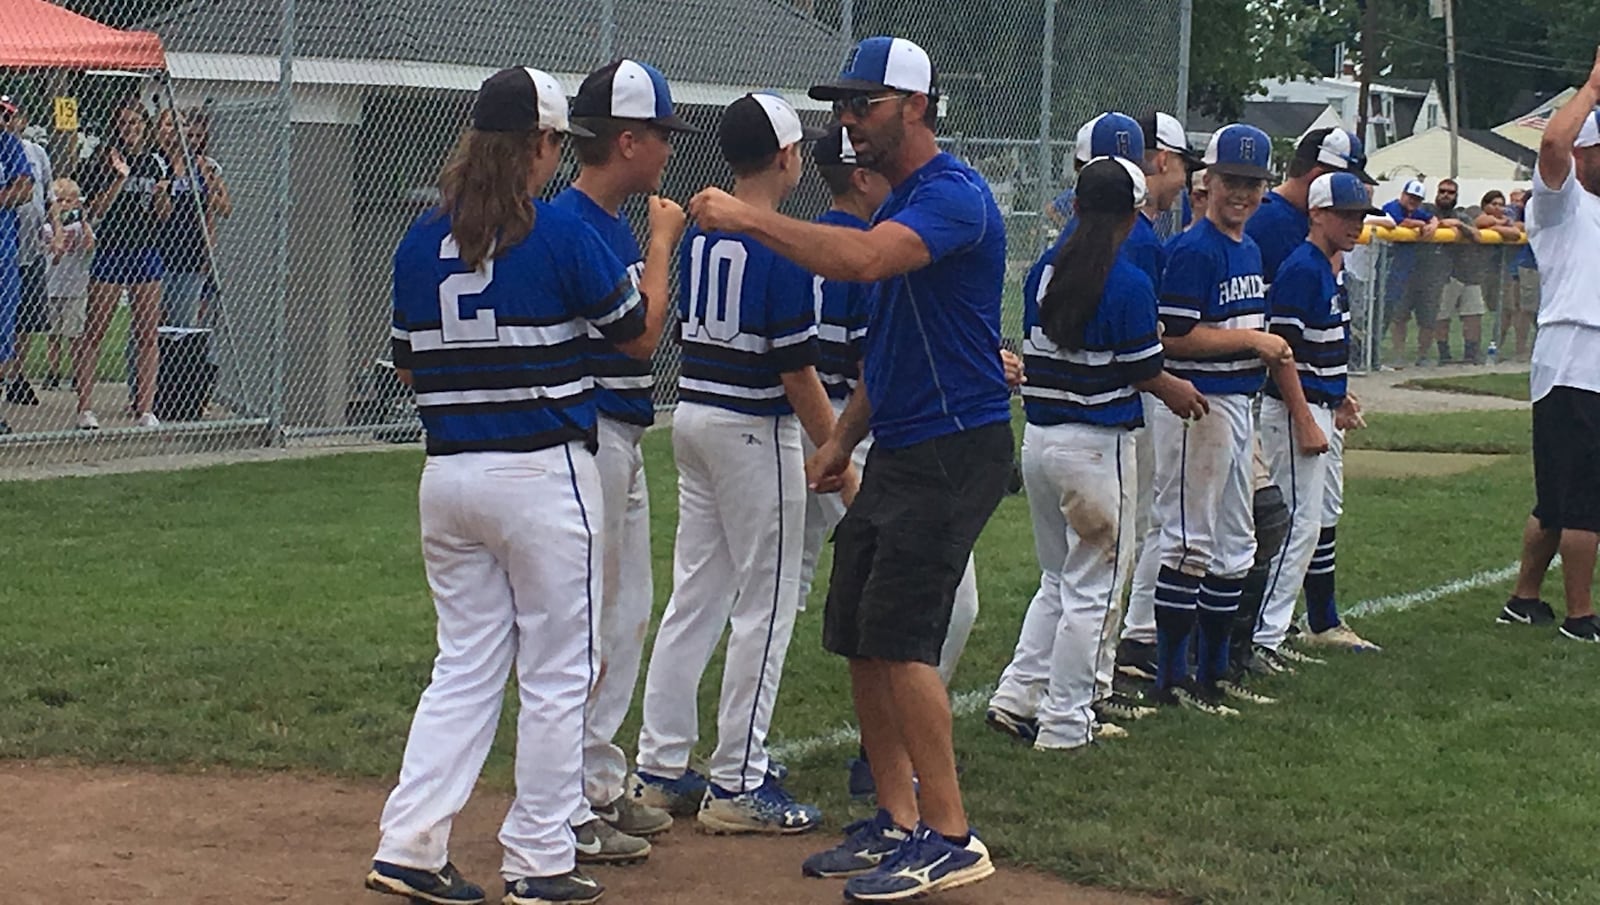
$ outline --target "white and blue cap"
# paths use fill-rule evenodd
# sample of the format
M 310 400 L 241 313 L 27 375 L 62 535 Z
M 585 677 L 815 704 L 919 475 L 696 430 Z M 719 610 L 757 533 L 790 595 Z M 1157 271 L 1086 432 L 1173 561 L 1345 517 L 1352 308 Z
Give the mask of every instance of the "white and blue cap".
M 1080 163 L 1086 163 L 1098 157 L 1116 157 L 1142 164 L 1146 143 L 1146 136 L 1140 124 L 1130 116 L 1115 112 L 1106 112 L 1085 123 L 1077 133 L 1075 160 Z
M 1574 147 L 1583 148 L 1600 146 L 1600 108 L 1598 108 L 1586 118 L 1574 143 Z
M 1426 197 L 1426 188 L 1423 181 L 1417 179 L 1413 179 L 1406 182 L 1402 189 L 1402 194 L 1416 197 L 1420 199 Z
M 1377 185 L 1376 181 L 1368 175 L 1365 169 L 1367 161 L 1362 142 L 1355 134 L 1341 128 L 1325 128 L 1311 131 L 1302 138 L 1296 148 L 1295 158 L 1303 162 L 1322 165 L 1340 171 L 1353 173 L 1363 182 L 1369 185 Z
M 1272 148 L 1270 138 L 1259 128 L 1246 124 L 1236 123 L 1225 126 L 1214 133 L 1202 160 L 1207 169 L 1218 174 L 1265 180 L 1274 177 L 1270 167 Z
M 793 107 L 780 95 L 770 92 L 756 92 L 745 95 L 726 107 L 719 126 L 718 140 L 724 159 L 731 164 L 760 161 L 797 142 L 817 140 L 823 136 L 823 131 L 803 124 Z
M 1370 215 L 1381 215 L 1382 211 L 1373 206 L 1371 192 L 1365 182 L 1354 172 L 1336 172 L 1321 175 L 1313 181 L 1308 194 L 1308 208 L 1312 210 L 1358 211 Z
M 853 49 L 836 80 L 810 87 L 809 95 L 812 99 L 824 101 L 838 100 L 857 95 L 886 91 L 927 94 L 931 99 L 938 97 L 936 72 L 926 51 L 912 41 L 886 36 L 865 38 Z
M 572 103 L 571 116 L 582 118 L 611 118 L 643 121 L 675 132 L 698 133 L 703 130 L 686 122 L 675 114 L 669 86 L 665 76 L 652 65 L 630 59 L 620 59 L 589 74 L 585 79 Z
M 491 75 L 481 85 L 475 97 L 472 116 L 473 129 L 488 132 L 510 132 L 553 131 L 581 137 L 594 137 L 592 132 L 570 121 L 566 96 L 556 79 L 544 71 L 527 67 L 510 67 Z
M 1115 214 L 1132 213 L 1147 202 L 1147 184 L 1140 167 L 1134 162 L 1120 156 L 1102 156 L 1090 160 L 1078 174 L 1075 189 L 1075 205 L 1080 212 Z

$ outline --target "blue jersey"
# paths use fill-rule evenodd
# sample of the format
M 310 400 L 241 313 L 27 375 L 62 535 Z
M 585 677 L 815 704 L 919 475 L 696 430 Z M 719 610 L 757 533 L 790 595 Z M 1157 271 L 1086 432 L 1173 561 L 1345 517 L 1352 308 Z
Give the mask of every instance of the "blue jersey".
M 895 187 L 875 216 L 875 222 L 894 221 L 916 232 L 932 258 L 927 267 L 879 282 L 864 349 L 864 370 L 875 442 L 889 448 L 905 447 L 956 432 L 1010 420 L 1009 393 L 999 355 L 1001 303 L 1006 266 L 1005 225 L 987 184 L 973 168 L 942 152 Z
M 859 381 L 862 345 L 866 333 L 871 310 L 873 285 L 829 280 L 814 276 L 812 285 L 819 346 L 817 368 L 818 376 L 830 398 L 838 400 L 847 399 Z M 870 225 L 851 214 L 838 210 L 828 210 L 817 219 L 819 223 L 865 230 Z
M 1245 228 L 1246 234 L 1252 238 L 1260 249 L 1264 279 L 1271 285 L 1283 263 L 1307 238 L 1310 226 L 1309 215 L 1292 204 L 1276 191 L 1268 191 L 1255 214 L 1248 221 Z
M 1389 294 L 1403 292 L 1406 287 L 1406 278 L 1415 270 L 1417 250 L 1414 243 L 1393 243 L 1390 252 L 1390 269 L 1388 278 Z M 1397 199 L 1383 205 L 1381 209 L 1398 225 L 1408 219 L 1426 222 L 1433 220 L 1435 216 L 1420 205 L 1415 211 L 1407 213 Z
M 1158 376 L 1163 366 L 1162 348 L 1157 331 L 1156 295 L 1149 278 L 1123 256 L 1115 259 L 1094 315 L 1085 328 L 1081 350 L 1062 349 L 1047 337 L 1040 325 L 1041 304 L 1054 272 L 1053 264 L 1046 264 L 1035 289 L 1025 291 L 1023 352 L 1028 380 L 1022 387 L 1027 422 L 1038 425 L 1076 423 L 1131 428 L 1143 426 L 1143 407 L 1134 384 Z
M 680 249 L 679 317 L 682 357 L 679 387 L 680 401 L 700 403 L 754 415 L 784 415 L 794 413 L 781 379 L 783 374 L 817 364 L 818 349 L 812 276 L 752 238 L 738 234 L 702 231 L 693 227 Z
M 1338 407 L 1346 396 L 1349 353 L 1348 325 L 1350 320 L 1348 291 L 1344 285 L 1343 273 L 1336 275 L 1326 255 L 1311 242 L 1305 241 L 1286 260 L 1268 294 L 1267 301 L 1269 330 L 1287 339 L 1293 351 L 1301 385 L 1308 402 L 1315 405 Z M 1279 388 L 1269 379 L 1265 392 L 1276 398 L 1282 398 Z
M 21 140 L 8 132 L 0 130 L 0 189 L 8 187 L 21 178 L 33 178 L 32 170 Z M 12 264 L 17 260 L 18 248 L 18 223 L 17 208 L 4 206 L 0 211 L 0 258 L 11 271 L 16 269 Z
M 623 422 L 643 426 L 650 426 L 655 418 L 652 398 L 653 374 L 651 361 L 636 359 L 619 352 L 596 331 L 591 331 L 593 365 L 596 385 L 595 401 L 599 413 Z M 642 255 L 628 219 L 620 213 L 614 217 L 586 194 L 575 187 L 569 187 L 551 200 L 551 206 L 573 213 L 592 227 L 607 246 L 625 266 L 636 287 L 643 273 Z M 654 304 L 665 304 L 667 300 L 649 300 Z
M 1136 218 L 1135 224 L 1119 250 L 1118 257 L 1127 261 L 1146 275 L 1158 291 L 1167 258 L 1167 250 L 1155 224 L 1141 211 Z M 1057 239 L 1039 260 L 1033 265 L 1025 279 L 1024 298 L 1034 298 L 1036 291 L 1027 288 L 1027 283 L 1038 283 L 1040 273 L 1045 266 L 1054 261 L 1060 249 L 1075 232 L 1079 224 L 1078 218 L 1074 217 L 1066 223 Z
M 620 261 L 579 218 L 542 202 L 535 202 L 535 229 L 521 242 L 472 271 L 461 261 L 448 216 L 437 210 L 425 213 L 412 224 L 393 256 L 393 348 L 395 366 L 412 371 L 416 403 L 426 432 L 428 455 L 481 451 L 532 451 L 579 439 L 593 443 L 596 417 L 588 333 L 591 324 L 613 342 L 625 342 L 644 333 L 644 306 Z
M 1264 329 L 1265 289 L 1259 249 L 1247 235 L 1238 242 L 1222 232 L 1211 220 L 1204 220 L 1175 239 L 1169 249 L 1169 261 L 1160 292 L 1160 313 L 1167 337 L 1185 336 L 1197 325 L 1223 329 Z M 1254 394 L 1261 389 L 1266 369 L 1254 352 L 1242 352 L 1192 359 L 1167 354 L 1167 370 L 1192 382 L 1202 393 L 1210 395 Z

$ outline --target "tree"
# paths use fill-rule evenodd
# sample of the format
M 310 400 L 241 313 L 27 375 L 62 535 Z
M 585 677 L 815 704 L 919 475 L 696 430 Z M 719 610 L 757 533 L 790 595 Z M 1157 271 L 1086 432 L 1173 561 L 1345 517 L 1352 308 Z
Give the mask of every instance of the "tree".
M 1347 0 L 1194 0 L 1191 45 L 1191 108 L 1224 119 L 1236 119 L 1242 112 L 1244 99 L 1257 93 L 1263 81 L 1314 76 L 1321 70 L 1312 57 L 1352 35 L 1356 4 Z

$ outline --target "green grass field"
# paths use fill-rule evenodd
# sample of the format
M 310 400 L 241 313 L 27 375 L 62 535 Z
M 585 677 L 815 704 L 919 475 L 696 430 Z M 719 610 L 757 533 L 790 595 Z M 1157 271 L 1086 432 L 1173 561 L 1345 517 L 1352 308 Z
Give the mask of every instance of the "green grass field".
M 1385 653 L 1341 657 L 1262 687 L 1283 701 L 1222 723 L 1183 711 L 1135 723 L 1132 737 L 1066 756 L 1041 755 L 1012 745 L 969 714 L 956 724 L 972 818 L 999 857 L 1087 883 L 1234 903 L 1584 903 L 1600 900 L 1600 876 L 1587 866 L 1600 780 L 1591 740 L 1600 700 L 1590 693 L 1597 655 L 1542 630 L 1496 627 L 1491 621 L 1507 589 L 1497 584 L 1356 623 Z M 0 602 L 7 623 L 0 637 L 0 757 L 157 765 L 223 765 L 360 777 L 393 776 L 411 714 L 434 654 L 433 623 L 418 551 L 414 493 L 422 456 L 408 450 L 184 471 L 0 484 L 0 510 L 12 513 Z M 1426 588 L 1512 563 L 1532 492 L 1525 412 L 1419 417 L 1374 415 L 1360 446 L 1510 452 L 1479 470 L 1446 478 L 1351 481 L 1340 537 L 1340 597 L 1346 604 Z M 1037 578 L 1025 501 L 1015 496 L 994 517 L 977 551 L 983 612 L 954 685 L 958 693 L 990 686 L 1007 660 Z M 790 742 L 835 730 L 850 720 L 843 664 L 819 651 L 821 590 L 796 631 L 777 715 L 774 740 Z M 658 607 L 668 595 L 675 495 L 669 437 L 659 431 L 646 440 L 656 527 Z M 793 759 L 791 786 L 842 821 L 856 813 L 843 796 L 845 747 Z M 508 786 L 510 720 L 505 721 L 485 781 Z M 720 668 L 714 663 L 702 688 L 703 725 L 709 725 Z M 630 746 L 638 727 L 632 720 L 620 736 Z
M 1406 382 L 1403 386 L 1420 389 L 1476 395 L 1496 396 L 1525 401 L 1530 399 L 1529 377 L 1526 372 L 1512 373 L 1494 373 L 1451 377 L 1414 379 Z

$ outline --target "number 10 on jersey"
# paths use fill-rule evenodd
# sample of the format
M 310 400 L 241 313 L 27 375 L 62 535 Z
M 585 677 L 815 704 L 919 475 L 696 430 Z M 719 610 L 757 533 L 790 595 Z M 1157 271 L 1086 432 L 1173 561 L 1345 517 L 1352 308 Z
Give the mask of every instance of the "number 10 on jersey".
M 708 237 L 701 235 L 692 240 L 690 255 L 690 295 L 688 301 L 688 314 L 683 324 L 683 335 L 687 338 L 700 338 L 702 328 L 709 339 L 725 342 L 732 340 L 740 331 L 740 301 L 748 252 L 741 243 L 730 239 L 718 239 L 707 252 Z

